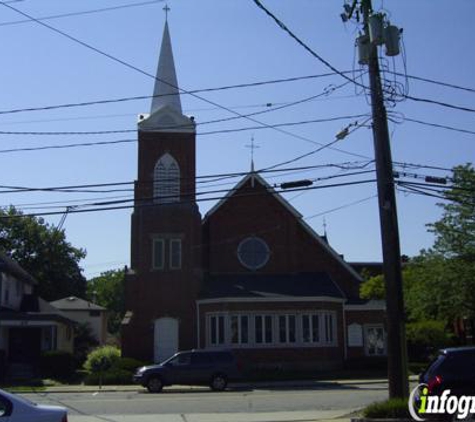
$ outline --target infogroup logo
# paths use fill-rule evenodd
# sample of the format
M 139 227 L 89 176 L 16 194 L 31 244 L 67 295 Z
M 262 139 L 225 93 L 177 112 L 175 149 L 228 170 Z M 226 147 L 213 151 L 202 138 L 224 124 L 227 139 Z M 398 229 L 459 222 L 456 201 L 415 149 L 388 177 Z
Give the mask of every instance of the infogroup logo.
M 430 395 L 428 385 L 426 384 L 420 384 L 411 391 L 408 404 L 410 413 L 413 419 L 420 422 L 424 421 L 426 415 L 441 414 L 456 415 L 457 419 L 461 420 L 467 418 L 469 414 L 475 414 L 475 396 L 459 396 L 451 395 L 451 390 L 444 390 L 441 395 Z

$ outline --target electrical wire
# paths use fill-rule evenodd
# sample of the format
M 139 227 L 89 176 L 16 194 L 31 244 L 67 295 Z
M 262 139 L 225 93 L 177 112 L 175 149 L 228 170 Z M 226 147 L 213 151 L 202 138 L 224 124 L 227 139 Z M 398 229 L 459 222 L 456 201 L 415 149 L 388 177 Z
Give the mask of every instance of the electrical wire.
M 308 191 L 312 190 L 333 188 L 340 187 L 352 186 L 371 183 L 375 183 L 376 179 L 366 179 L 357 181 L 334 184 L 292 189 L 277 191 L 273 189 L 269 191 L 267 189 L 263 192 L 252 193 L 234 194 L 233 199 L 252 196 L 260 196 L 272 193 L 295 192 L 307 190 Z M 152 202 L 153 198 L 148 198 L 145 203 L 137 203 L 133 205 L 114 205 L 120 202 L 118 201 L 112 201 L 104 202 L 100 208 L 95 208 L 81 209 L 75 208 L 70 210 L 68 214 L 81 213 L 88 213 L 92 212 L 117 210 L 155 206 L 166 206 L 171 204 L 157 204 Z M 218 196 L 216 197 L 198 198 L 194 201 L 190 200 L 183 200 L 171 203 L 172 205 L 193 203 L 196 202 L 203 202 L 220 200 L 226 198 L 226 196 Z M 37 217 L 57 215 L 63 215 L 65 211 L 55 211 L 53 212 L 45 212 L 30 214 L 23 214 L 19 217 Z M 0 219 L 17 218 L 18 216 L 1 215 Z M 122 202 L 129 202 L 131 201 L 123 200 Z M 229 192 L 227 189 L 225 192 Z M 209 195 L 211 192 L 207 192 Z M 114 206 L 108 206 L 109 204 Z
M 95 105 L 105 105 L 113 103 L 117 103 L 149 99 L 159 97 L 165 97 L 172 94 L 159 94 L 157 95 L 151 95 L 133 96 L 111 99 L 106 99 L 84 102 L 69 103 L 43 106 L 37 107 L 22 108 L 6 110 L 0 110 L 0 115 L 29 112 L 55 110 L 57 109 L 81 107 Z M 234 89 L 249 88 L 268 85 L 313 79 L 323 78 L 336 75 L 333 72 L 329 73 L 294 77 L 255 82 L 230 85 L 225 86 L 199 89 L 188 91 L 191 94 L 222 91 Z M 345 71 L 342 73 L 351 73 L 351 71 Z M 215 107 L 213 109 L 219 109 L 222 107 Z
M 76 12 L 72 12 L 54 15 L 45 16 L 36 18 L 40 21 L 58 19 L 67 17 L 84 15 L 89 14 L 99 13 L 122 9 L 137 7 L 162 2 L 165 0 L 153 0 L 149 1 L 135 3 L 131 3 L 123 5 L 109 7 Z M 0 22 L 0 26 L 8 26 L 26 23 L 31 23 L 31 20 L 27 19 L 23 19 L 25 20 L 20 20 L 4 22 Z

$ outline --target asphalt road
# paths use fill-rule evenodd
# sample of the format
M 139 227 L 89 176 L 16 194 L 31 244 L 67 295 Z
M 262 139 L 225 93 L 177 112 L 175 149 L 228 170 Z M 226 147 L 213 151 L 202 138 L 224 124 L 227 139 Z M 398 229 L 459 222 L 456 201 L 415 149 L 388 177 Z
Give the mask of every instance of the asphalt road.
M 387 398 L 387 384 L 367 382 L 345 384 L 329 382 L 303 388 L 243 389 L 233 389 L 219 393 L 212 392 L 207 388 L 181 388 L 165 389 L 161 394 L 148 394 L 145 389 L 130 392 L 56 393 L 23 394 L 31 400 L 40 403 L 61 405 L 69 408 L 69 422 L 120 422 L 177 421 L 181 422 L 226 421 L 303 421 L 329 419 L 340 417 L 363 407 L 369 403 Z

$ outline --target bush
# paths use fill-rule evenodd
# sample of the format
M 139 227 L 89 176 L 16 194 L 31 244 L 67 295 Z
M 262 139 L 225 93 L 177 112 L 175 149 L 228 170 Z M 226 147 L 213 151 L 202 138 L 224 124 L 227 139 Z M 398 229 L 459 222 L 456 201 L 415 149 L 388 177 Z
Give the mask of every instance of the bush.
M 427 361 L 441 348 L 452 346 L 454 345 L 453 337 L 447 333 L 443 322 L 431 320 L 406 324 L 406 331 L 408 350 L 409 359 L 413 361 Z
M 46 378 L 65 379 L 72 377 L 76 368 L 75 367 L 75 360 L 73 355 L 67 352 L 61 351 L 49 351 L 42 354 L 40 358 L 39 365 L 41 376 Z
M 122 357 L 114 363 L 114 367 L 120 369 L 128 371 L 132 373 L 134 373 L 136 370 L 138 368 L 146 365 L 144 362 L 131 358 Z
M 378 402 L 368 405 L 363 411 L 363 416 L 367 418 L 388 418 L 392 419 L 401 418 L 405 418 L 409 419 L 411 418 L 408 407 L 408 399 L 395 398 L 397 399 L 390 399 L 382 402 Z
M 128 371 L 118 368 L 111 368 L 102 374 L 102 385 L 124 385 L 131 384 L 132 380 L 132 372 Z M 100 382 L 100 373 L 89 373 L 83 382 L 87 385 L 98 385 Z
M 84 364 L 84 369 L 88 371 L 89 374 L 103 372 L 113 367 L 116 362 L 120 359 L 120 351 L 118 348 L 111 346 L 104 346 L 96 349 L 89 353 L 86 360 Z

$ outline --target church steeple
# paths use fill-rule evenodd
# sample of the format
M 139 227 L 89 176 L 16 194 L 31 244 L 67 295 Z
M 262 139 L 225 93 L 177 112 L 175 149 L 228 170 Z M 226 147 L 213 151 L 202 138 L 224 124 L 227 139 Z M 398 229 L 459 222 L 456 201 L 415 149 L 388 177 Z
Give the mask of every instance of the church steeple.
M 178 86 L 173 55 L 168 25 L 166 20 L 164 29 L 155 82 L 154 90 L 150 113 L 152 114 L 160 108 L 166 105 L 170 106 L 175 111 L 182 115 L 182 110 Z

